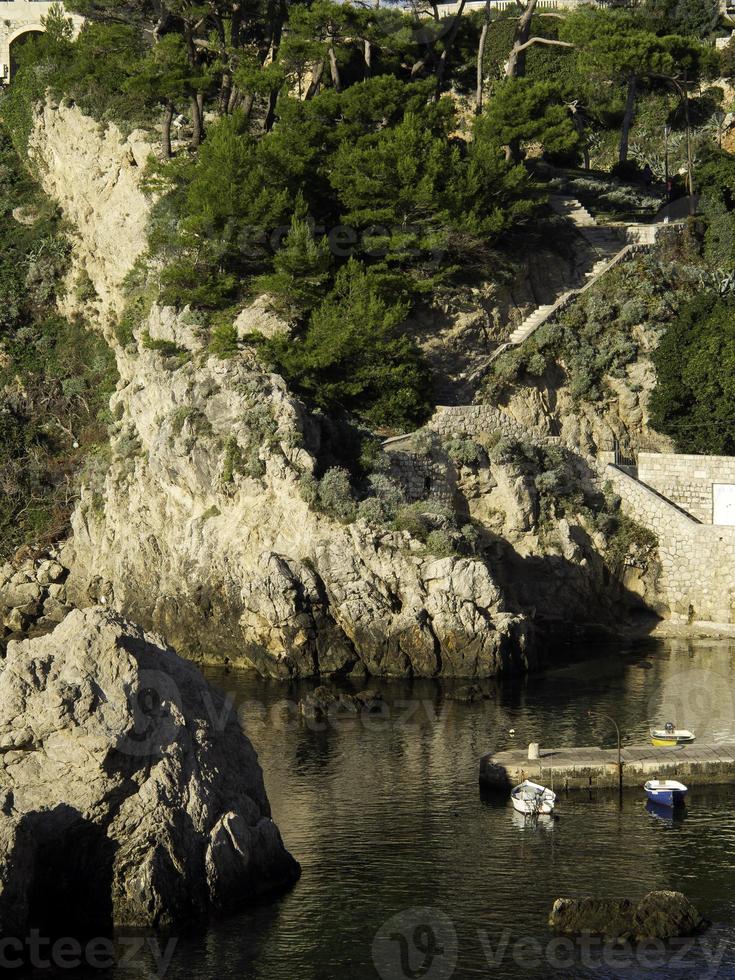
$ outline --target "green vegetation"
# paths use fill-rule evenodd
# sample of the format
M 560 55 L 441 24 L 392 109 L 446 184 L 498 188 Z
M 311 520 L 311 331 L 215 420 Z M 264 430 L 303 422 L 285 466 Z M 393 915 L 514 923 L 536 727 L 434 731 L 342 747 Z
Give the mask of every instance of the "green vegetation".
M 722 298 L 711 292 L 692 301 L 667 331 L 654 355 L 658 383 L 651 399 L 651 408 L 655 427 L 673 437 L 679 450 L 683 452 L 735 455 L 735 299 L 729 295 Z
M 532 383 L 550 372 L 562 370 L 574 399 L 595 402 L 604 398 L 607 388 L 606 378 L 624 377 L 627 366 L 637 359 L 643 347 L 675 319 L 677 312 L 695 293 L 700 286 L 704 264 L 696 249 L 696 241 L 682 244 L 674 241 L 669 249 L 641 256 L 614 269 L 563 313 L 537 330 L 523 345 L 500 356 L 494 363 L 486 384 L 486 397 L 494 401 L 517 385 Z
M 315 409 L 374 428 L 410 429 L 422 424 L 431 411 L 432 375 L 406 324 L 427 304 L 469 282 L 498 277 L 547 219 L 542 171 L 532 161 L 614 168 L 633 183 L 603 186 L 607 213 L 632 214 L 655 208 L 662 189 L 643 187 L 639 179 L 662 180 L 664 131 L 671 174 L 692 156 L 702 185 L 707 223 L 697 261 L 653 263 L 645 259 L 618 270 L 553 325 L 495 364 L 488 391 L 495 397 L 519 376 L 537 377 L 563 363 L 576 398 L 601 398 L 607 376 L 620 374 L 637 354 L 637 330 L 665 329 L 697 287 L 723 292 L 732 262 L 730 157 L 706 151 L 723 110 L 721 90 L 708 85 L 728 63 L 710 43 L 719 21 L 717 0 L 646 0 L 636 5 L 585 6 L 558 18 L 492 9 L 460 17 L 322 1 L 244 8 L 239 4 L 154 7 L 136 0 L 70 0 L 67 6 L 89 18 L 76 39 L 59 8 L 48 14 L 46 34 L 18 51 L 19 72 L 0 105 L 0 116 L 21 153 L 27 146 L 35 105 L 47 91 L 73 101 L 102 124 L 159 127 L 161 154 L 146 172 L 147 186 L 158 193 L 149 228 L 149 253 L 130 279 L 130 305 L 115 329 L 120 343 L 131 344 L 139 320 L 152 301 L 193 309 L 209 330 L 209 352 L 226 359 L 241 356 L 233 314 L 261 293 L 291 326 L 289 335 L 253 339 L 261 356 Z M 174 345 L 142 335 L 141 340 L 173 370 L 187 355 Z M 79 282 L 78 297 L 92 299 L 88 283 Z M 456 446 L 459 463 L 475 450 Z M 255 473 L 261 464 L 255 457 L 242 465 Z M 684 193 L 684 181 L 677 175 L 672 192 Z
M 114 360 L 106 345 L 79 321 L 67 321 L 56 312 L 55 301 L 68 265 L 69 245 L 62 226 L 50 202 L 29 182 L 7 137 L 0 130 L 0 389 L 4 393 L 0 414 L 0 467 L 2 486 L 0 497 L 0 558 L 5 558 L 24 541 L 52 539 L 65 533 L 76 494 L 76 474 L 88 454 L 106 439 L 108 402 L 116 381 Z

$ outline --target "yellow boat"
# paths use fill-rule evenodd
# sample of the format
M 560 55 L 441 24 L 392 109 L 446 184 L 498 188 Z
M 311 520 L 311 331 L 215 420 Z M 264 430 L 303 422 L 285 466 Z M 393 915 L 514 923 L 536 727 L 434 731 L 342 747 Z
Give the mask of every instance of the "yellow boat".
M 652 729 L 650 733 L 653 746 L 668 747 L 690 744 L 695 741 L 695 735 L 689 730 L 675 728 L 673 723 L 668 722 L 663 729 Z

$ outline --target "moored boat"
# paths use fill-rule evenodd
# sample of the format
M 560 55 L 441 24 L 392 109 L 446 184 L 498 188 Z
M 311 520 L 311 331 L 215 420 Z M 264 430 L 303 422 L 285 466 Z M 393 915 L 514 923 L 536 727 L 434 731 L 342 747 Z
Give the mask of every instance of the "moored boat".
M 674 780 L 649 780 L 644 785 L 644 789 L 649 799 L 654 803 L 660 806 L 672 807 L 682 804 L 688 788 L 683 784 Z
M 520 813 L 534 815 L 547 815 L 552 813 L 556 802 L 556 796 L 554 792 L 546 787 L 535 783 L 529 780 L 525 780 L 511 791 L 511 799 L 514 809 Z
M 652 729 L 650 733 L 652 744 L 656 746 L 664 747 L 690 744 L 695 741 L 695 735 L 689 730 L 677 728 L 670 722 L 665 725 L 663 729 Z

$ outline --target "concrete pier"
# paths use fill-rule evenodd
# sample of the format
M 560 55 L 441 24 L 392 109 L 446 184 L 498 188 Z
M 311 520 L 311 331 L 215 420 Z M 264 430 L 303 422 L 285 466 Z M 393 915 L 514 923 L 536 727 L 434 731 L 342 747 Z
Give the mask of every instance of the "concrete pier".
M 597 747 L 570 748 L 541 749 L 538 760 L 529 761 L 527 748 L 486 755 L 480 759 L 480 783 L 490 788 L 508 789 L 528 778 L 558 790 L 571 789 L 618 788 L 617 749 L 604 749 Z M 696 744 L 672 748 L 647 745 L 631 746 L 621 749 L 623 786 L 641 786 L 646 780 L 656 778 L 678 779 L 689 786 L 735 782 L 735 744 Z

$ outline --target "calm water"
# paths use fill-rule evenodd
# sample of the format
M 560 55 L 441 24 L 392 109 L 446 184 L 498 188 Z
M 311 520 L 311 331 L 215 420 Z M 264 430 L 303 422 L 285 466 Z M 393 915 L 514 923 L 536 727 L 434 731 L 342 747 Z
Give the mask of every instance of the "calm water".
M 288 895 L 253 912 L 232 917 L 199 936 L 180 939 L 166 976 L 172 978 L 300 980 L 422 977 L 437 980 L 453 977 L 735 977 L 735 787 L 693 789 L 685 816 L 674 824 L 646 811 L 642 791 L 627 791 L 621 811 L 614 793 L 561 795 L 557 820 L 528 824 L 504 800 L 486 796 L 478 789 L 478 758 L 485 752 L 537 740 L 546 745 L 615 744 L 611 725 L 586 717 L 587 708 L 616 716 L 626 742 L 642 742 L 650 722 L 672 719 L 711 739 L 735 741 L 733 698 L 735 646 L 727 643 L 671 641 L 575 652 L 578 661 L 511 686 L 484 685 L 491 698 L 471 706 L 447 699 L 448 685 L 370 682 L 385 695 L 391 717 L 369 721 L 349 720 L 320 731 L 294 720 L 283 700 L 299 698 L 311 685 L 289 688 L 246 675 L 209 669 L 211 683 L 235 694 L 245 726 L 260 755 L 273 811 L 287 845 L 303 866 L 303 878 Z M 714 924 L 704 941 L 682 950 L 644 951 L 642 961 L 600 950 L 552 946 L 545 923 L 552 900 L 560 895 L 640 896 L 652 888 L 682 889 Z

